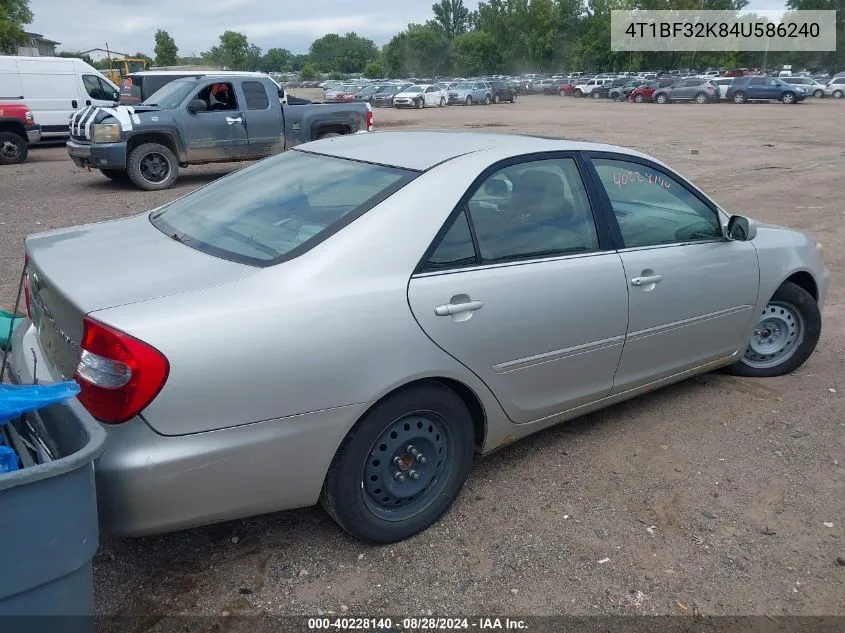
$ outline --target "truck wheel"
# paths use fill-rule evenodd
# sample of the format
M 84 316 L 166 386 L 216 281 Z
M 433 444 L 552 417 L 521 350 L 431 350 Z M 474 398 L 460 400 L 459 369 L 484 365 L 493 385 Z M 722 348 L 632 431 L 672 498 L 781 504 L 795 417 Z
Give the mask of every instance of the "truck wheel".
M 101 173 L 105 176 L 111 180 L 115 182 L 124 183 L 129 181 L 129 176 L 127 171 L 119 169 L 100 169 Z
M 11 132 L 0 132 L 0 165 L 9 165 L 22 163 L 26 158 L 28 154 L 28 145 L 26 140 L 19 135 Z
M 179 167 L 177 158 L 170 149 L 163 145 L 156 143 L 145 143 L 135 148 L 129 156 L 127 170 L 129 178 L 138 188 L 149 191 L 163 190 L 173 185 L 177 179 Z

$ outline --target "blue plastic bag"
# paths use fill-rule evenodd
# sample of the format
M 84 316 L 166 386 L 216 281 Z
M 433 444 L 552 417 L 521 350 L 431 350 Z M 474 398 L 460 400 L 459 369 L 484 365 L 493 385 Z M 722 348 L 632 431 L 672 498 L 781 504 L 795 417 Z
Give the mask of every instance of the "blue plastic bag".
M 15 471 L 19 469 L 18 460 L 18 456 L 14 450 L 7 446 L 0 444 L 0 474 Z
M 0 425 L 18 417 L 23 413 L 65 401 L 77 395 L 80 391 L 80 386 L 73 380 L 58 383 L 41 385 L 20 385 L 0 384 Z

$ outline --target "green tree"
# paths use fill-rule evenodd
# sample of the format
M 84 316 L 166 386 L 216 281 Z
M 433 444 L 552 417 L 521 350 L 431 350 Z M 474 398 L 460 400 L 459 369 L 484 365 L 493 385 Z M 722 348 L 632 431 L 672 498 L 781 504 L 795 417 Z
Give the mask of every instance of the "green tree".
M 33 15 L 29 7 L 29 0 L 0 0 L 0 54 L 16 55 L 19 46 L 27 41 L 27 37 L 24 33 L 24 27 L 32 21 Z
M 286 49 L 276 48 L 270 48 L 264 55 L 261 60 L 260 69 L 265 72 L 282 72 L 288 70 L 291 66 L 291 61 L 292 55 L 290 51 Z
M 166 30 L 158 29 L 155 34 L 155 45 L 154 49 L 156 65 L 161 66 L 173 66 L 178 64 L 178 48 L 174 40 Z
M 364 77 L 373 79 L 377 78 L 381 78 L 385 77 L 385 69 L 381 62 L 375 61 L 368 63 L 364 70 Z
M 457 36 L 466 33 L 469 27 L 469 20 L 470 12 L 464 5 L 463 0 L 441 0 L 432 6 L 435 18 L 435 22 L 442 28 L 447 39 L 451 40 Z
M 373 41 L 359 36 L 354 31 L 341 36 L 335 33 L 328 34 L 314 41 L 310 48 L 309 61 L 317 66 L 322 72 L 336 71 L 344 73 L 361 73 L 367 64 L 378 59 L 379 52 Z
M 814 66 L 832 72 L 845 71 L 845 0 L 786 0 L 786 7 L 791 10 L 836 10 L 836 50 L 811 54 L 807 53 L 803 55 L 805 63 L 809 66 Z
M 500 70 L 502 65 L 502 54 L 498 45 L 492 36 L 483 31 L 473 31 L 455 37 L 450 46 L 450 51 L 454 72 L 460 75 L 468 76 L 494 73 Z
M 300 79 L 305 81 L 309 81 L 317 79 L 319 75 L 318 69 L 312 64 L 307 64 L 302 67 L 300 74 Z
M 226 31 L 219 36 L 220 44 L 202 55 L 205 62 L 221 66 L 225 69 L 239 71 L 256 69 L 259 64 L 261 52 L 259 48 L 249 42 L 247 36 L 241 33 L 232 31 Z
M 407 41 L 407 31 L 402 31 L 391 39 L 383 48 L 381 54 L 382 62 L 388 76 L 395 77 L 405 74 L 405 49 Z
M 435 76 L 446 71 L 448 60 L 448 46 L 440 27 L 430 22 L 424 25 L 416 24 L 409 24 L 407 30 L 407 38 L 404 51 L 405 57 L 405 66 L 409 74 L 431 76 Z

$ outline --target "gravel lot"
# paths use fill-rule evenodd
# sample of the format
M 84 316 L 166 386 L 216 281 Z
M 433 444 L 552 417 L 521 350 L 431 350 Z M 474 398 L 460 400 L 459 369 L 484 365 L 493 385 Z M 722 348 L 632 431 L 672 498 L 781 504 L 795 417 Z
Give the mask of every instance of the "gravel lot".
M 823 241 L 832 279 L 820 344 L 811 359 L 794 375 L 764 381 L 708 374 L 536 435 L 478 461 L 455 507 L 435 527 L 408 541 L 388 547 L 368 547 L 348 537 L 318 508 L 276 514 L 159 537 L 134 540 L 104 538 L 95 562 L 97 613 L 109 615 L 319 614 L 369 615 L 544 614 L 845 614 L 845 542 L 845 314 L 843 307 L 845 236 L 843 103 L 818 99 L 799 105 L 641 105 L 535 96 L 510 104 L 411 111 L 376 110 L 376 127 L 483 129 L 587 139 L 635 147 L 666 161 L 735 212 L 807 231 Z M 23 259 L 22 240 L 27 233 L 138 213 L 183 194 L 237 167 L 231 165 L 188 168 L 174 190 L 143 193 L 73 167 L 63 146 L 33 149 L 27 164 L 0 169 L 0 303 L 12 303 Z

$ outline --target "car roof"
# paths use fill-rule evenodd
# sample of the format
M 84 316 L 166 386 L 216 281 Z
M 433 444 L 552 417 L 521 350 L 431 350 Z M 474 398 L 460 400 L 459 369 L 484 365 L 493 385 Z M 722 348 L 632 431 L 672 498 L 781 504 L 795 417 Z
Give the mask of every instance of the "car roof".
M 491 150 L 508 150 L 514 156 L 537 152 L 560 151 L 602 151 L 620 153 L 647 158 L 652 158 L 635 150 L 610 145 L 562 139 L 512 134 L 494 134 L 441 131 L 395 131 L 343 136 L 311 142 L 297 148 L 305 151 L 365 162 L 375 162 L 386 165 L 419 171 L 425 171 L 447 161 L 469 153 Z M 414 151 L 407 151 L 410 146 Z

